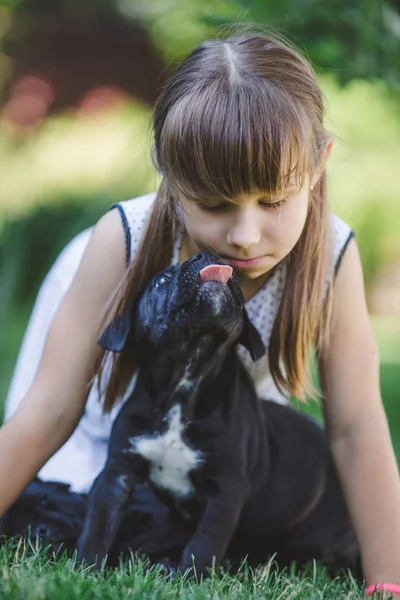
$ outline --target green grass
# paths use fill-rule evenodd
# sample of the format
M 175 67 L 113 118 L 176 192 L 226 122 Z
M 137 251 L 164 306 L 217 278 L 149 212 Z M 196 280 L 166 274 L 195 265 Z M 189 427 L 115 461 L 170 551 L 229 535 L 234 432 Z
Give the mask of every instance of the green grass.
M 8 543 L 0 549 L 1 576 L 0 581 L 0 599 L 5 600 L 55 600 L 94 599 L 109 600 L 130 599 L 173 600 L 228 599 L 232 600 L 263 599 L 276 600 L 294 598 L 301 600 L 336 600 L 343 598 L 354 600 L 363 598 L 363 587 L 357 584 L 351 576 L 345 574 L 342 578 L 330 579 L 322 568 L 317 567 L 315 563 L 302 570 L 298 570 L 294 567 L 289 570 L 276 571 L 272 563 L 256 569 L 249 569 L 244 562 L 237 576 L 233 577 L 224 572 L 212 573 L 210 578 L 199 582 L 184 576 L 170 581 L 155 567 L 150 568 L 148 564 L 132 556 L 117 568 L 94 573 L 93 569 L 75 565 L 74 561 L 64 556 L 58 559 L 48 554 L 35 545 Z

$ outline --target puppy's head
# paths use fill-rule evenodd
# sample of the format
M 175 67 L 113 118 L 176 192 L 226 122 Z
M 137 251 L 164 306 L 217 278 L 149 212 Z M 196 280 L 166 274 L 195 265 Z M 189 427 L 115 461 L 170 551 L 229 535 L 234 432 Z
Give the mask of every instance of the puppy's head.
M 227 265 L 210 253 L 202 252 L 195 255 L 181 265 L 168 267 L 153 277 L 141 296 L 132 314 L 123 314 L 106 328 L 98 343 L 109 350 L 118 351 L 123 348 L 129 336 L 133 336 L 133 343 L 138 353 L 141 365 L 151 361 L 153 365 L 160 358 L 164 363 L 187 364 L 190 359 L 203 367 L 208 361 L 215 360 L 215 353 L 229 348 L 238 342 L 246 346 L 255 361 L 265 353 L 265 348 L 257 330 L 250 322 L 245 308 L 243 295 L 237 278 L 231 267 Z
M 242 293 L 232 269 L 211 255 L 204 253 L 198 253 L 180 266 L 169 267 L 154 277 L 144 292 L 138 304 L 135 326 L 135 341 L 149 346 L 153 351 L 164 353 L 173 347 L 179 347 L 186 356 L 188 352 L 201 348 L 211 335 L 215 344 L 224 341 L 233 343 L 237 341 L 243 328 L 243 313 L 244 305 Z
M 8 537 L 39 537 L 45 545 L 52 545 L 55 549 L 61 544 L 68 550 L 73 550 L 82 529 L 86 512 L 86 498 L 82 495 L 70 491 L 68 484 L 57 482 L 44 482 L 37 479 L 30 484 L 18 499 L 2 517 L 0 522 L 2 534 Z

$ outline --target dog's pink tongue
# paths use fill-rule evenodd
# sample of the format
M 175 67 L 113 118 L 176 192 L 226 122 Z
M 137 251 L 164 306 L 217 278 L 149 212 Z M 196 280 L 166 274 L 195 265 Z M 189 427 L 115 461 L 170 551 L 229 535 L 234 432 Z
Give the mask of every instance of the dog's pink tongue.
M 227 265 L 210 265 L 205 267 L 200 271 L 199 276 L 199 283 L 207 281 L 218 281 L 223 283 L 227 283 L 232 274 L 233 268 Z

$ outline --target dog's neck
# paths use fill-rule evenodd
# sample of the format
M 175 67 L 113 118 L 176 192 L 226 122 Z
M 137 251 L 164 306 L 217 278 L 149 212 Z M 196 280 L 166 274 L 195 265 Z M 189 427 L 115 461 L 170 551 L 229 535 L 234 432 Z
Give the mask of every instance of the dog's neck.
M 195 411 L 199 408 L 198 404 L 206 402 L 210 395 L 206 393 L 207 388 L 212 388 L 215 393 L 218 389 L 218 394 L 212 393 L 214 405 L 216 396 L 220 398 L 222 403 L 227 396 L 221 392 L 229 386 L 235 364 L 238 359 L 234 345 L 220 345 L 207 361 L 203 361 L 195 350 L 189 355 L 184 363 L 176 360 L 176 356 L 171 355 L 168 360 L 163 359 L 155 362 L 150 366 L 144 367 L 146 380 L 152 391 L 153 401 L 156 406 L 166 411 L 175 404 L 180 403 L 187 417 L 191 419 Z M 206 406 L 200 408 L 207 410 Z

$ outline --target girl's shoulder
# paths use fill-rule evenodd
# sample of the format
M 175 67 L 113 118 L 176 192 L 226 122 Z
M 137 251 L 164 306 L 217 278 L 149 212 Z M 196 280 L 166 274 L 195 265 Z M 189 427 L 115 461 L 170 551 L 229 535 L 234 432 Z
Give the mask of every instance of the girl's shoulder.
M 109 209 L 117 208 L 120 213 L 125 235 L 126 260 L 128 266 L 135 255 L 137 250 L 148 219 L 150 215 L 151 209 L 156 196 L 156 192 L 152 192 L 144 195 L 114 204 Z
M 355 235 L 354 231 L 348 223 L 336 215 L 330 213 L 329 218 L 329 229 L 328 233 L 331 251 L 332 262 L 330 268 L 334 267 L 335 277 L 339 269 L 342 258 L 350 241 Z

